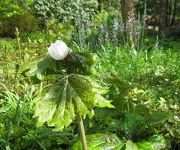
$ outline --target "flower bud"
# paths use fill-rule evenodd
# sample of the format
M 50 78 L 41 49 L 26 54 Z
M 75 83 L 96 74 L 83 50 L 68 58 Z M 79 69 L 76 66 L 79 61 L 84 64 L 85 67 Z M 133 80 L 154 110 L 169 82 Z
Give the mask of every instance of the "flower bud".
M 67 43 L 62 42 L 64 41 L 57 40 L 56 42 L 51 44 L 49 48 L 48 46 L 48 52 L 51 57 L 56 60 L 63 60 L 68 54 L 68 48 L 66 44 Z

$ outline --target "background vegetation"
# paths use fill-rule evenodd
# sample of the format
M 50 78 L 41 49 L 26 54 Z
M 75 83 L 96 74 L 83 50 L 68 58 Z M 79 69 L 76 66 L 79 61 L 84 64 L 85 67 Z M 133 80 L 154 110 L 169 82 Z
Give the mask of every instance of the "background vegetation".
M 0 149 L 5 150 L 22 150 L 26 149 L 33 150 L 39 149 L 48 150 L 52 149 L 54 150 L 69 149 L 78 140 L 77 127 L 75 122 L 61 131 L 55 131 L 46 124 L 38 128 L 36 126 L 37 118 L 33 118 L 34 112 L 35 99 L 42 91 L 43 87 L 50 83 L 46 82 L 33 85 L 31 80 L 27 80 L 22 71 L 24 67 L 33 65 L 30 62 L 47 55 L 47 48 L 50 44 L 58 39 L 65 41 L 74 52 L 86 52 L 92 55 L 95 62 L 91 71 L 91 77 L 104 85 L 108 88 L 108 92 L 103 95 L 106 99 L 110 99 L 115 108 L 98 108 L 94 109 L 96 115 L 91 119 L 85 118 L 86 134 L 98 134 L 102 133 L 115 134 L 123 141 L 129 142 L 130 140 L 136 143 L 143 139 L 147 139 L 153 132 L 153 135 L 163 135 L 169 141 L 171 141 L 171 147 L 166 147 L 166 149 L 178 150 L 180 146 L 180 57 L 180 2 L 176 0 L 151 0 L 153 1 L 140 0 L 75 0 L 0 0 Z M 137 122 L 145 128 L 138 132 L 134 129 L 138 128 Z M 126 125 L 126 121 L 131 124 Z M 149 118 L 149 122 L 145 119 Z

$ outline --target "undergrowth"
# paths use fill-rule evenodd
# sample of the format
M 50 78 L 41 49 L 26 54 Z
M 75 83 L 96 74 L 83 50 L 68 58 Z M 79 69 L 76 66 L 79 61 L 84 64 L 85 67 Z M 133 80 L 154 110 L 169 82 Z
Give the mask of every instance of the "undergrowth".
M 141 115 L 149 115 L 155 111 L 171 113 L 173 118 L 156 128 L 158 132 L 163 133 L 166 137 L 171 138 L 172 142 L 178 145 L 180 137 L 179 125 L 180 119 L 179 109 L 180 103 L 180 59 L 179 49 L 169 42 L 168 45 L 157 45 L 157 41 L 148 42 L 152 40 L 147 40 L 139 51 L 136 51 L 122 45 L 115 46 L 110 44 L 104 45 L 99 45 L 94 48 L 83 45 L 80 46 L 75 43 L 72 43 L 73 50 L 80 51 L 86 51 L 91 53 L 96 61 L 93 72 L 95 78 L 97 78 L 100 82 L 104 82 L 109 85 L 109 90 L 108 94 L 104 95 L 107 99 L 110 99 L 116 108 L 114 109 L 102 109 L 104 110 L 94 109 L 99 114 L 92 119 L 86 122 L 86 127 L 87 133 L 107 132 L 111 132 L 115 133 L 119 132 L 117 120 L 121 118 L 125 112 L 129 113 L 133 113 Z M 40 57 L 46 54 L 48 44 L 50 44 L 51 40 L 43 39 L 40 38 L 35 40 L 29 39 L 25 39 L 20 43 L 21 47 L 18 47 L 16 39 L 0 39 L 0 149 L 13 149 L 17 150 L 24 149 L 65 149 L 71 146 L 73 142 L 77 139 L 75 123 L 73 124 L 62 132 L 57 132 L 53 131 L 45 125 L 41 128 L 36 128 L 36 123 L 37 119 L 32 117 L 34 112 L 33 108 L 34 104 L 33 100 L 38 94 L 46 83 L 34 86 L 26 82 L 20 70 L 24 64 L 32 60 Z M 178 40 L 176 44 L 178 45 Z

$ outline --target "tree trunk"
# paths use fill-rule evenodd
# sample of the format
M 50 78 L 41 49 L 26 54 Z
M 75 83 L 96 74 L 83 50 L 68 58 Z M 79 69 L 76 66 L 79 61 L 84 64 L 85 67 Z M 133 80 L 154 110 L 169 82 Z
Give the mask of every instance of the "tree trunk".
M 121 0 L 121 7 L 122 15 L 124 26 L 124 32 L 125 42 L 128 42 L 131 46 L 133 42 L 134 42 L 135 38 L 135 19 L 136 21 L 135 9 L 134 5 L 133 0 Z
M 171 26 L 175 24 L 175 20 L 177 7 L 177 0 L 175 0 L 173 6 L 174 4 L 173 9 L 171 21 Z
M 167 24 L 167 8 L 168 0 L 160 0 L 160 14 L 159 12 L 160 16 L 160 31 L 163 32 L 165 31 Z

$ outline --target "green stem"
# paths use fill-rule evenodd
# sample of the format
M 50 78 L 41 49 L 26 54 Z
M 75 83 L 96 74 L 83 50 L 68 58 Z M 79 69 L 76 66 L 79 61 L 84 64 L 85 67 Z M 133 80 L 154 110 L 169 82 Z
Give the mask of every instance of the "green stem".
M 16 28 L 16 35 L 18 48 L 19 52 L 20 62 L 22 61 L 22 54 L 20 42 L 19 31 L 17 27 Z
M 77 120 L 79 128 L 79 131 L 82 142 L 83 150 L 87 150 L 88 148 L 87 149 L 87 144 L 85 132 L 83 121 L 82 117 L 78 114 L 77 116 Z
M 77 119 L 77 121 L 79 129 L 79 133 L 81 138 L 83 150 L 88 150 L 87 143 L 86 139 L 85 130 L 82 117 L 77 110 L 77 104 L 75 100 L 73 98 L 73 102 L 75 107 L 75 111 Z

